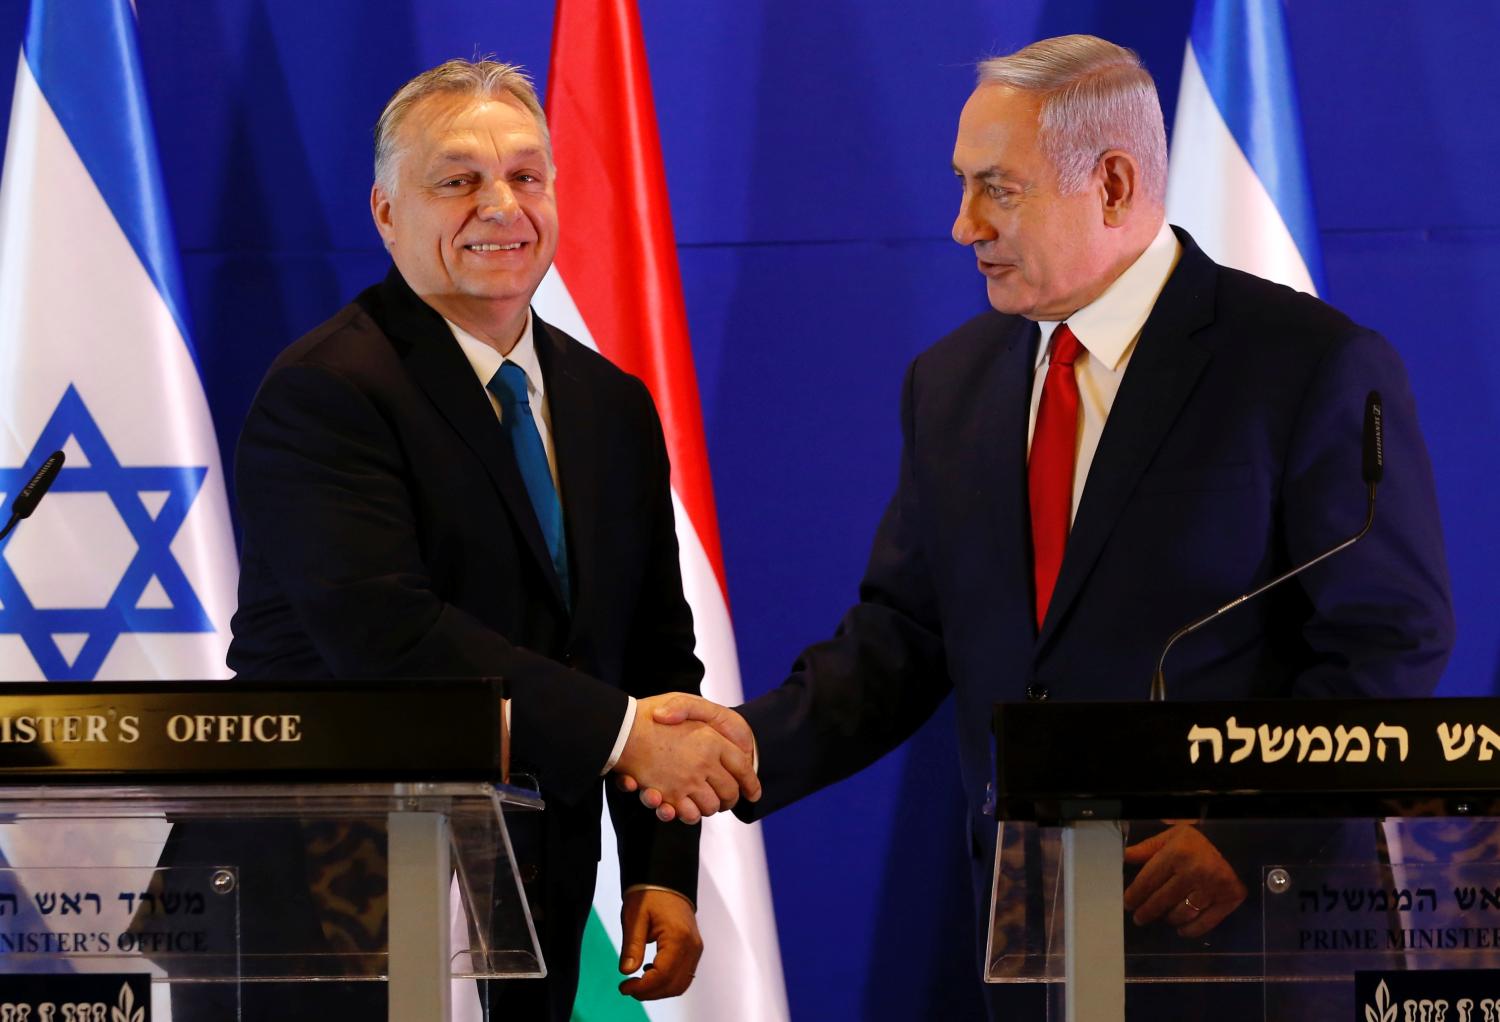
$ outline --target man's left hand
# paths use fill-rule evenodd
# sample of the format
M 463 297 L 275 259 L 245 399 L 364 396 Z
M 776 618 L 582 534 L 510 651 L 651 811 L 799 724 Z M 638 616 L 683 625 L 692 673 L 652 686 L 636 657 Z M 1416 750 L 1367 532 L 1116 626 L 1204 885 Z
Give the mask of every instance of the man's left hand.
M 704 948 L 692 904 L 682 895 L 667 890 L 645 889 L 628 892 L 624 895 L 622 911 L 623 944 L 620 964 L 621 973 L 632 973 L 643 964 L 645 944 L 656 944 L 655 960 L 644 965 L 643 975 L 622 981 L 619 988 L 622 993 L 643 1001 L 678 996 L 690 986 Z
M 1124 893 L 1124 905 L 1137 925 L 1145 926 L 1163 917 L 1183 938 L 1199 938 L 1216 927 L 1246 899 L 1246 888 L 1225 859 L 1195 825 L 1177 824 L 1164 831 L 1125 849 L 1124 859 L 1127 864 L 1144 864 Z

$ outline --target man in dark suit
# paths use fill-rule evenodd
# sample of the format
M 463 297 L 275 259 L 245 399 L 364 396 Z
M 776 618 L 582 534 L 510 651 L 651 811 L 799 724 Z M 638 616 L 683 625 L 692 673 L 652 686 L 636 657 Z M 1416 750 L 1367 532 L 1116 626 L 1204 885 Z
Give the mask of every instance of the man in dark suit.
M 508 1018 L 569 1018 L 599 856 L 602 777 L 614 767 L 662 778 L 692 819 L 756 792 L 748 757 L 709 727 L 683 735 L 654 721 L 650 709 L 664 692 L 697 692 L 702 673 L 679 574 L 666 452 L 657 415 L 646 386 L 529 311 L 530 300 L 553 259 L 558 231 L 551 150 L 543 113 L 521 69 L 491 61 L 451 61 L 415 78 L 394 95 L 377 125 L 372 215 L 394 264 L 386 279 L 279 355 L 260 388 L 240 439 L 236 475 L 244 536 L 240 600 L 228 662 L 241 676 L 255 678 L 504 676 L 512 686 L 513 769 L 535 775 L 548 808 L 512 834 L 550 974 L 545 981 L 510 981 L 491 989 Z M 612 790 L 608 801 L 620 849 L 626 941 L 622 972 L 638 969 L 646 941 L 658 945 L 653 967 L 621 988 L 641 999 L 675 995 L 688 987 L 701 947 L 693 906 L 697 876 L 697 829 L 660 821 L 634 801 Z
M 1094 37 L 1053 38 L 984 64 L 960 119 L 953 163 L 963 194 L 952 237 L 974 251 L 994 310 L 965 324 L 914 360 L 900 403 L 904 446 L 896 492 L 880 525 L 858 600 L 832 639 L 803 651 L 785 684 L 740 708 L 756 739 L 764 798 L 735 812 L 755 818 L 859 770 L 902 742 L 954 692 L 977 912 L 986 918 L 997 830 L 983 809 L 991 776 L 990 705 L 1007 699 L 1144 699 L 1162 642 L 1179 626 L 1355 532 L 1366 510 L 1359 455 L 1364 398 L 1371 389 L 1384 394 L 1387 471 L 1374 528 L 1360 544 L 1176 646 L 1167 668 L 1173 699 L 1418 694 L 1432 691 L 1451 648 L 1453 625 L 1433 483 L 1404 370 L 1387 342 L 1316 299 L 1217 265 L 1164 220 L 1166 138 L 1153 82 L 1131 52 Z M 1178 824 L 1130 847 L 1126 860 L 1142 866 L 1125 899 L 1140 925 L 1164 921 L 1184 937 L 1200 937 L 1223 922 L 1247 896 L 1241 879 L 1198 828 Z M 743 736 L 736 716 L 683 699 L 660 719 L 705 719 Z

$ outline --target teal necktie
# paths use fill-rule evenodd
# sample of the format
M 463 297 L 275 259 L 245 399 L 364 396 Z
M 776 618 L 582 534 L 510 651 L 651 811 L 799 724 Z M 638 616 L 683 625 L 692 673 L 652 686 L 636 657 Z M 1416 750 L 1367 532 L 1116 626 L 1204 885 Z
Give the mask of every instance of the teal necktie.
M 486 386 L 501 404 L 502 429 L 508 434 L 537 520 L 548 548 L 560 585 L 565 605 L 571 606 L 567 550 L 561 504 L 552 477 L 543 443 L 529 404 L 525 371 L 514 362 L 505 361 Z

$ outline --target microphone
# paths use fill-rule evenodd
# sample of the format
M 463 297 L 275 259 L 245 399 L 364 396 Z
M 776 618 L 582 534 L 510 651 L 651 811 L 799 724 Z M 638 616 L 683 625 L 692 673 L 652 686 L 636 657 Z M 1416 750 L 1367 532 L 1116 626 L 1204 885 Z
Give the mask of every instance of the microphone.
M 9 520 L 0 532 L 0 539 L 4 539 L 15 527 L 21 519 L 28 518 L 33 513 L 43 497 L 56 480 L 65 460 L 65 454 L 61 449 L 51 454 L 14 499 Z
M 1365 409 L 1363 458 L 1362 467 L 1364 481 L 1370 486 L 1372 501 L 1374 487 L 1382 480 L 1384 464 L 1382 407 L 1379 392 L 1371 391 L 1367 396 Z
M 1366 535 L 1373 524 L 1377 487 L 1383 476 L 1384 463 L 1382 406 L 1379 391 L 1370 391 L 1366 398 L 1364 420 L 1362 476 L 1367 486 L 1367 510 L 1363 526 L 1353 535 L 1309 560 L 1289 570 L 1174 632 L 1163 647 L 1151 684 L 1149 700 L 1155 702 L 1166 701 L 1164 665 L 1167 654 L 1177 641 L 1197 631 L 1237 607 L 1300 574 L 1304 571 L 1351 546 Z

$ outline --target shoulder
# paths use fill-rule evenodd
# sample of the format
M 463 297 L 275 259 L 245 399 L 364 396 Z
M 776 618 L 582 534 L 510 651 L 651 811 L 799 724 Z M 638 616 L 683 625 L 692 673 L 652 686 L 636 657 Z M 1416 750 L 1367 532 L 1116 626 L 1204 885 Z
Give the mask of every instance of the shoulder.
M 1187 231 L 1174 227 L 1182 248 L 1180 257 L 1160 296 L 1146 328 L 1149 333 L 1154 323 L 1190 332 L 1197 341 L 1217 353 L 1230 355 L 1225 364 L 1242 361 L 1261 364 L 1272 361 L 1290 366 L 1315 366 L 1343 348 L 1389 347 L 1378 333 L 1355 322 L 1345 313 L 1314 296 L 1264 278 L 1217 263 L 1206 254 Z
M 990 391 L 998 380 L 1019 372 L 1029 372 L 1033 341 L 1037 335 L 1036 324 L 1021 317 L 987 310 L 957 327 L 916 356 L 907 370 L 906 389 L 910 395 L 930 394 L 942 402 L 958 401 Z
M 284 349 L 272 363 L 268 376 L 289 368 L 321 369 L 346 378 L 356 378 L 386 365 L 396 366 L 401 357 L 396 343 L 361 300 L 357 298 Z
M 975 316 L 942 337 L 918 356 L 918 360 L 928 366 L 953 369 L 957 371 L 993 357 L 997 350 L 1008 349 L 1012 344 L 1028 342 L 1035 324 L 1019 316 L 1004 314 L 991 310 Z
M 1406 386 L 1404 365 L 1394 346 L 1379 332 L 1356 322 L 1342 311 L 1315 297 L 1241 271 L 1219 266 L 1212 326 L 1198 336 L 1203 342 L 1220 353 L 1221 368 L 1241 375 L 1246 387 L 1258 380 L 1279 391 L 1312 393 L 1345 378 L 1356 388 Z
M 1373 332 L 1356 323 L 1341 311 L 1316 297 L 1251 274 L 1219 266 L 1215 299 L 1215 321 L 1267 339 L 1302 345 L 1334 342 L 1359 334 Z
M 384 408 L 409 407 L 416 387 L 404 360 L 414 344 L 409 331 L 405 339 L 385 322 L 379 302 L 372 304 L 367 300 L 381 288 L 377 284 L 281 351 L 262 377 L 247 417 L 246 433 L 258 424 L 299 422 L 303 428 L 362 420 L 374 422 Z
M 535 331 L 534 336 L 546 373 L 563 372 L 586 388 L 595 400 L 655 414 L 655 406 L 648 388 L 641 379 L 622 369 L 603 355 L 560 328 L 534 316 Z
M 992 362 L 1001 354 L 1017 345 L 1031 346 L 1031 338 L 1037 324 L 1016 315 L 1006 315 L 993 311 L 983 312 L 940 338 L 912 361 L 913 372 L 920 367 L 923 375 L 968 375 Z

